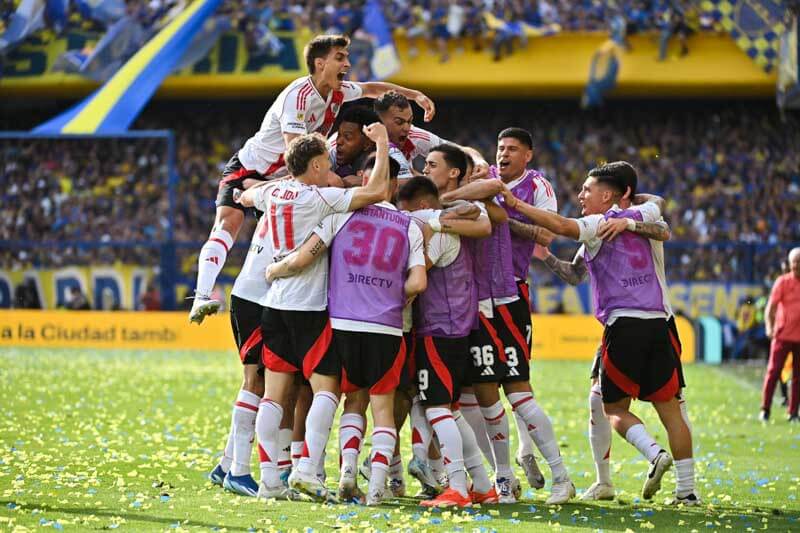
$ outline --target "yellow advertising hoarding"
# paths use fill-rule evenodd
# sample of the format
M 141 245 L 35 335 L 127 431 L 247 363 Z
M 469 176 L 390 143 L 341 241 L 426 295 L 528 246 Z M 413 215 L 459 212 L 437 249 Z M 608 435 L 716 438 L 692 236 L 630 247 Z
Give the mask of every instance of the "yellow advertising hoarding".
M 1 310 L 0 315 L 0 347 L 124 349 L 166 350 L 180 349 L 197 350 L 234 350 L 234 341 L 227 313 L 209 317 L 200 326 L 189 323 L 185 312 L 126 312 Z M 555 359 L 592 360 L 602 335 L 602 326 L 591 315 L 533 315 L 533 359 Z M 677 324 L 683 347 L 683 362 L 695 362 L 695 341 L 693 327 L 686 318 L 678 317 Z
M 605 32 L 574 33 L 570 32 L 530 40 L 526 48 L 515 50 L 511 56 L 495 63 L 488 48 L 478 53 L 468 47 L 462 54 L 453 50 L 449 61 L 443 64 L 433 52 L 410 58 L 405 38 L 398 35 L 396 42 L 402 67 L 389 81 L 420 88 L 435 96 L 486 97 L 579 97 L 585 87 L 593 54 L 608 39 Z M 631 36 L 632 51 L 622 55 L 616 95 L 649 97 L 678 96 L 704 97 L 769 96 L 774 95 L 776 79 L 774 74 L 766 74 L 725 34 L 700 33 L 689 38 L 690 54 L 679 58 L 673 49 L 666 61 L 658 62 L 658 33 Z M 156 96 L 183 98 L 263 97 L 276 94 L 292 80 L 306 74 L 301 48 L 313 35 L 305 32 L 279 34 L 285 47 L 277 57 L 249 55 L 242 34 L 225 33 L 205 60 L 166 79 Z M 64 37 L 43 43 L 27 42 L 9 55 L 0 78 L 0 96 L 76 98 L 90 93 L 99 85 L 78 75 L 53 72 L 52 68 L 60 54 L 69 49 L 91 46 L 100 36 L 73 32 Z

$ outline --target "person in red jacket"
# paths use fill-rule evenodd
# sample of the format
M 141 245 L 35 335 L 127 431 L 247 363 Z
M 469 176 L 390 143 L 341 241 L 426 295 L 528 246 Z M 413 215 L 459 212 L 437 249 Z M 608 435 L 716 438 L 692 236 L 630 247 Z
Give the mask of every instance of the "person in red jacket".
M 765 323 L 767 336 L 772 339 L 769 360 L 762 391 L 762 406 L 759 419 L 765 421 L 769 419 L 774 390 L 789 353 L 793 353 L 793 375 L 789 408 L 789 422 L 800 422 L 798 415 L 798 407 L 800 407 L 800 381 L 793 377 L 800 375 L 800 246 L 791 250 L 788 257 L 790 271 L 777 279 L 772 289 L 769 301 L 765 310 Z

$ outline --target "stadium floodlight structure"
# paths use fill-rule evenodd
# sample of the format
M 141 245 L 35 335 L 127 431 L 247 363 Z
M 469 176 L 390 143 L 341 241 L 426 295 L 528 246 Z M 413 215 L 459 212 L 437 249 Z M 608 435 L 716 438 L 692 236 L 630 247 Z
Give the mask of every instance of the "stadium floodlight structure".
M 49 141 L 63 141 L 88 142 L 97 146 L 103 143 L 139 143 L 151 140 L 163 147 L 158 173 L 163 176 L 155 176 L 157 185 L 162 187 L 161 200 L 166 196 L 166 210 L 161 238 L 144 238 L 136 240 L 100 240 L 99 236 L 65 240 L 50 239 L 0 240 L 0 249 L 7 260 L 11 255 L 26 251 L 33 255 L 49 251 L 79 251 L 83 252 L 104 250 L 145 251 L 152 259 L 155 255 L 159 261 L 152 261 L 153 273 L 159 274 L 162 309 L 176 309 L 176 287 L 179 276 L 175 235 L 175 214 L 178 206 L 177 197 L 178 176 L 176 162 L 175 136 L 171 130 L 141 130 L 115 134 L 60 134 L 7 131 L 0 132 L 0 151 L 12 143 L 30 146 Z M 101 295 L 102 288 L 95 287 L 95 300 Z M 0 300 L 13 298 L 11 294 L 0 294 Z M 157 207 L 153 205 L 153 218 L 158 217 Z M 116 222 L 125 224 L 125 219 Z M 135 306 L 137 302 L 133 301 L 131 306 Z

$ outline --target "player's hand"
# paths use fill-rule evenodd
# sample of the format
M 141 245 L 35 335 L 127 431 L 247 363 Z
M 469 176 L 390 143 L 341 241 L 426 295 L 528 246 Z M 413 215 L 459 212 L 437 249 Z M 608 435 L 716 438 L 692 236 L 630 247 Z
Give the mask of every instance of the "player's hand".
M 547 247 L 537 244 L 536 244 L 533 251 L 533 257 L 534 257 L 542 261 L 544 261 L 550 253 Z
M 502 189 L 499 191 L 502 196 L 504 201 L 509 208 L 515 209 L 519 203 L 519 199 L 515 197 L 509 188 L 504 184 L 502 184 Z
M 272 282 L 278 277 L 276 274 L 277 268 L 276 263 L 272 263 L 267 266 L 265 276 L 267 281 L 271 283 Z
M 489 172 L 489 166 L 488 162 L 484 160 L 479 161 L 475 162 L 471 178 L 472 180 L 481 179 L 487 179 Z
M 376 144 L 376 145 L 380 143 L 384 144 L 388 144 L 388 134 L 386 128 L 383 124 L 379 122 L 375 122 L 362 128 L 365 135 Z
M 243 193 L 242 189 L 234 188 L 232 192 L 232 198 L 235 203 L 240 203 L 240 202 L 241 197 Z
M 417 95 L 414 100 L 424 111 L 424 122 L 430 122 L 435 115 L 436 111 L 434 102 L 431 99 L 421 92 L 417 91 Z
M 611 218 L 600 223 L 597 234 L 598 238 L 608 241 L 612 240 L 621 233 L 627 230 L 628 223 L 628 219 L 624 218 Z

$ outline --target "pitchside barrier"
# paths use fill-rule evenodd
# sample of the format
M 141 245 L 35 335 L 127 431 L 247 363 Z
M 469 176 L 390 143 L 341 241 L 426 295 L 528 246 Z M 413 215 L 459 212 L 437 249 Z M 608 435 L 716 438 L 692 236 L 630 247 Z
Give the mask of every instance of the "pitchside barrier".
M 0 349 L 8 347 L 52 348 L 136 349 L 149 350 L 210 350 L 233 351 L 235 347 L 228 314 L 224 313 L 206 318 L 202 325 L 190 324 L 186 312 L 132 312 L 1 310 L 0 315 Z M 602 327 L 592 315 L 545 315 L 533 314 L 533 359 L 592 360 L 602 337 Z M 694 362 L 696 358 L 695 333 L 692 323 L 684 317 L 677 317 L 677 324 L 683 347 L 682 361 Z

